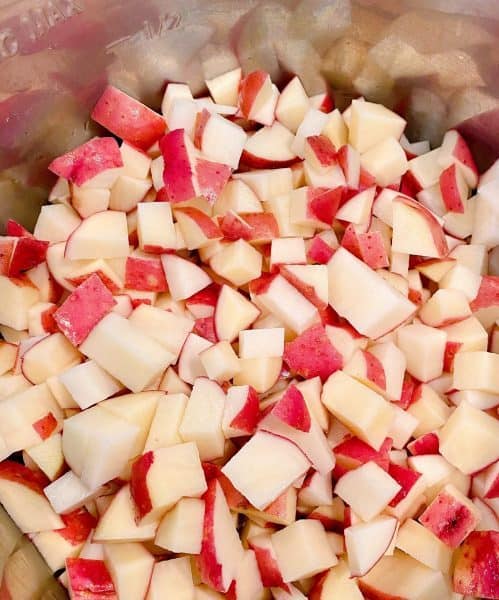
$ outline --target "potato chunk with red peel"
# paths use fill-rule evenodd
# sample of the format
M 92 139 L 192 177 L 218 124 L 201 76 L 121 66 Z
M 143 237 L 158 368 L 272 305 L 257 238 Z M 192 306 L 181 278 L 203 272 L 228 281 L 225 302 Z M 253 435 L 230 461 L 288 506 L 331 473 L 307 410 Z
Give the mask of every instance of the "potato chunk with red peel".
M 449 250 L 442 227 L 433 213 L 415 200 L 400 196 L 393 201 L 393 234 L 392 247 L 394 251 L 423 256 L 430 258 L 442 258 L 447 255 Z
M 465 542 L 457 552 L 457 558 L 454 571 L 453 582 L 455 592 L 489 599 L 497 599 L 499 595 L 499 531 L 477 531 L 471 533 Z
M 329 340 L 322 325 L 314 325 L 302 333 L 294 340 L 286 344 L 283 358 L 286 363 L 292 372 L 307 379 L 319 376 L 323 382 L 333 373 L 344 366 L 342 357 Z
M 178 502 L 184 496 L 198 497 L 206 491 L 206 483 L 197 448 L 193 442 L 150 451 L 140 457 L 133 465 L 130 488 L 136 511 L 136 520 L 141 524 L 146 524 L 156 521 Z
M 111 293 L 97 274 L 93 274 L 82 283 L 65 301 L 56 311 L 53 316 L 59 328 L 74 346 L 78 346 L 86 339 L 91 331 L 104 316 L 109 313 L 116 304 Z
M 40 472 L 34 472 L 22 465 L 9 460 L 0 463 L 0 500 L 2 504 L 21 530 L 25 533 L 33 533 L 64 528 L 64 523 L 50 505 L 43 491 L 48 482 L 47 478 Z
M 198 560 L 198 566 L 202 580 L 216 590 L 223 592 L 227 591 L 231 583 L 236 576 L 239 564 L 243 557 L 243 549 L 233 522 L 222 488 L 216 479 L 212 479 L 209 483 L 207 492 L 203 496 L 205 507 L 203 531 L 203 539 L 200 554 Z
M 346 528 L 344 533 L 345 537 L 345 543 L 352 577 L 365 575 L 378 561 L 388 550 L 396 531 L 398 523 L 397 519 L 383 515 L 375 518 L 366 523 L 359 523 Z
M 66 561 L 70 593 L 73 600 L 117 600 L 118 597 L 112 580 L 109 572 L 103 560 L 99 560 L 80 558 L 71 558 Z
M 254 551 L 262 581 L 265 587 L 276 587 L 286 588 L 286 584 L 283 582 L 282 575 L 276 560 L 275 552 L 273 547 L 271 538 L 269 533 L 262 534 L 248 538 L 248 546 Z
M 92 117 L 95 121 L 126 141 L 141 149 L 146 150 L 152 146 L 163 134 L 166 128 L 166 122 L 162 117 L 143 104 L 113 86 L 108 86 L 93 109 Z
M 97 177 L 109 173 L 111 177 L 111 186 L 120 173 L 119 168 L 123 166 L 123 162 L 118 145 L 115 139 L 111 137 L 104 137 L 100 138 L 96 137 L 64 155 L 58 157 L 49 165 L 49 169 L 58 176 L 63 177 L 78 186 L 89 183 Z M 103 185 L 95 187 L 105 187 Z
M 310 431 L 311 425 L 311 417 L 309 411 L 302 394 L 295 386 L 290 386 L 286 391 L 282 398 L 274 405 L 271 414 L 291 427 L 306 432 Z
M 479 520 L 479 514 L 474 504 L 453 486 L 449 484 L 444 487 L 419 518 L 420 522 L 431 531 L 443 542 L 451 548 L 457 548 L 476 527 Z
M 276 499 L 291 484 L 308 470 L 310 463 L 302 452 L 291 442 L 267 432 L 258 431 L 225 465 L 222 471 L 236 488 L 258 509 L 263 509 Z

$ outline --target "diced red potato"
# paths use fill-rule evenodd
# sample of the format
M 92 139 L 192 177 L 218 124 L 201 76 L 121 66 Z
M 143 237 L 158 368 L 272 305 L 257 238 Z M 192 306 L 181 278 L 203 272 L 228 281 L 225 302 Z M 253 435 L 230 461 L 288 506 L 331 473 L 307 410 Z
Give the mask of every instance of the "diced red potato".
M 337 163 L 336 149 L 328 137 L 321 135 L 312 135 L 305 138 L 304 155 L 304 159 L 309 163 L 311 167 L 319 172 L 327 171 L 331 167 Z
M 326 188 L 315 188 L 306 186 L 296 189 L 291 193 L 290 204 L 290 222 L 295 225 L 310 226 L 326 230 L 333 221 L 344 196 L 344 188 L 340 187 L 330 190 Z
M 184 130 L 175 130 L 162 137 L 160 144 L 161 152 L 164 160 L 163 181 L 168 199 L 173 203 L 185 201 L 197 195 L 194 182 L 194 174 L 192 162 L 192 155 L 194 151 L 192 143 L 185 135 Z
M 293 134 L 279 122 L 275 122 L 269 127 L 264 127 L 249 137 L 244 146 L 241 158 L 241 163 L 254 168 L 277 168 L 290 166 L 295 163 L 298 159 L 291 149 L 291 145 L 294 138 Z
M 205 110 L 201 113 L 198 113 L 194 141 L 195 145 L 209 159 L 216 162 L 228 165 L 234 169 L 238 167 L 240 161 L 245 154 L 248 143 L 247 135 L 241 127 L 217 114 Z M 269 141 L 274 140 L 272 135 Z
M 108 86 L 97 103 L 92 113 L 92 118 L 107 129 L 124 140 L 137 147 L 146 150 L 164 135 L 166 127 L 165 119 L 138 101 L 112 86 Z
M 99 595 L 103 598 L 113 600 L 118 598 L 114 585 L 109 572 L 103 560 L 79 558 L 69 558 L 66 563 L 68 578 L 69 589 L 72 597 L 78 600 L 95 597 Z
M 212 97 L 194 99 L 187 84 L 167 84 L 161 115 L 109 85 L 93 111 L 93 119 L 124 141 L 99 137 L 52 161 L 50 169 L 60 177 L 32 234 L 11 220 L 0 243 L 0 328 L 0 458 L 22 450 L 25 466 L 0 462 L 0 500 L 54 569 L 65 565 L 71 597 L 147 598 L 226 596 L 235 600 L 250 600 L 270 591 L 277 598 L 411 598 L 450 597 L 450 580 L 456 593 L 495 598 L 498 586 L 487 570 L 494 563 L 498 509 L 498 290 L 493 248 L 497 245 L 497 168 L 480 176 L 466 141 L 454 130 L 447 132 L 440 148 L 406 140 L 401 116 L 380 105 L 357 98 L 342 116 L 326 91 L 309 98 L 297 76 L 280 93 L 265 71 L 242 72 L 237 68 L 206 81 Z M 153 564 L 159 547 L 174 554 Z M 286 65 L 296 59 L 279 46 Z M 94 525 L 93 543 L 82 546 Z
M 124 165 L 116 139 L 109 137 L 96 137 L 68 153 L 55 159 L 49 167 L 52 172 L 78 186 L 84 185 L 94 188 L 111 187 L 120 174 L 120 168 Z
M 25 272 L 44 262 L 46 257 L 46 253 L 50 242 L 40 240 L 30 237 L 21 237 L 16 240 L 10 259 L 7 275 L 13 278 L 21 276 Z
M 58 326 L 74 346 L 80 345 L 86 338 L 95 325 L 111 310 L 115 303 L 112 295 L 98 276 L 94 274 L 83 283 L 70 295 L 53 316 Z
M 225 240 L 235 241 L 241 239 L 257 244 L 267 243 L 279 236 L 279 230 L 277 222 L 274 216 L 270 213 L 248 213 L 241 216 L 235 214 L 231 212 L 227 212 L 219 221 L 221 230 Z

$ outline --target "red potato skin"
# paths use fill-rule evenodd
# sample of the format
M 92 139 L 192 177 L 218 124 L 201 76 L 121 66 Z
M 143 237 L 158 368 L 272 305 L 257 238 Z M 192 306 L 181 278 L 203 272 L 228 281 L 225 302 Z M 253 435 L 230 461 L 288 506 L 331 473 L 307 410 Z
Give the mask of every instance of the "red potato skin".
M 228 212 L 219 218 L 219 225 L 225 240 L 232 241 L 236 241 L 240 239 L 247 241 L 249 241 L 254 233 L 250 226 L 246 222 L 245 217 L 237 217 L 233 212 Z
M 386 390 L 386 381 L 385 372 L 383 366 L 381 362 L 378 358 L 368 351 L 362 350 L 362 353 L 364 357 L 366 366 L 366 371 L 367 379 L 371 381 L 382 390 Z
M 300 279 L 289 270 L 286 265 L 279 265 L 278 268 L 279 273 L 313 304 L 318 308 L 320 312 L 324 312 L 328 307 L 328 305 L 318 297 L 313 286 L 309 285 Z
M 486 499 L 492 499 L 499 498 L 499 475 L 496 475 L 495 479 L 494 480 L 491 484 L 484 497 Z
M 107 314 L 112 310 L 116 303 L 111 293 L 98 276 L 94 273 L 80 285 L 65 301 L 54 314 L 54 318 L 60 330 L 74 346 L 79 346 L 86 338 L 95 325 Z
M 101 281 L 110 292 L 114 294 L 120 291 L 120 289 L 113 280 L 108 277 L 102 270 L 97 270 L 92 273 L 85 274 L 77 277 L 70 278 L 66 278 L 67 282 L 77 287 L 84 283 L 90 276 L 97 275 Z
M 404 499 L 421 476 L 421 474 L 409 469 L 396 464 L 390 463 L 388 470 L 389 475 L 400 485 L 402 489 L 397 494 L 390 502 L 389 506 L 395 507 Z
M 222 472 L 220 467 L 212 463 L 203 462 L 202 466 L 207 483 L 216 478 L 222 489 L 229 507 L 232 510 L 237 511 L 241 509 L 245 509 L 249 507 L 249 503 L 243 495 L 235 488 L 231 482 Z
M 108 86 L 105 90 L 92 111 L 92 119 L 119 137 L 142 150 L 146 150 L 159 140 L 166 130 L 166 122 L 161 116 L 137 100 L 129 96 L 120 90 L 112 86 Z
M 255 101 L 262 87 L 269 76 L 268 73 L 261 70 L 250 72 L 245 78 L 243 78 L 240 85 L 239 104 L 240 112 L 244 118 L 248 119 Z
M 212 479 L 208 484 L 208 488 L 203 497 L 205 504 L 205 510 L 201 551 L 197 561 L 198 567 L 202 581 L 217 591 L 224 592 L 222 569 L 222 565 L 218 562 L 216 554 L 216 542 L 214 536 L 214 522 L 215 516 L 214 512 L 217 493 L 223 493 L 222 489 L 217 486 L 217 479 Z
M 326 531 L 331 532 L 340 533 L 342 534 L 346 526 L 342 518 L 341 520 L 332 518 L 322 512 L 320 508 L 313 510 L 306 518 L 320 521 Z
M 403 597 L 390 595 L 383 592 L 367 584 L 360 579 L 358 581 L 359 588 L 363 595 L 366 600 L 408 600 Z
M 170 249 L 157 245 L 147 245 L 147 244 L 143 246 L 143 250 L 144 252 L 152 255 L 169 254 L 174 254 L 175 250 Z
M 453 155 L 458 161 L 470 169 L 476 174 L 478 175 L 479 172 L 476 164 L 472 154 L 466 142 L 462 136 L 457 132 L 457 137 L 456 144 L 454 148 Z
M 34 238 L 33 234 L 31 233 L 25 228 L 14 220 L 8 219 L 6 226 L 6 235 L 14 237 L 27 237 Z
M 350 173 L 351 166 L 350 162 L 354 160 L 354 154 L 356 151 L 350 146 L 347 144 L 340 147 L 337 153 L 337 161 L 341 168 L 345 177 L 347 185 L 350 189 L 357 189 L 357 182 L 351 180 L 353 175 L 357 179 L 357 172 Z M 359 184 L 360 182 L 360 167 L 359 169 Z
M 212 205 L 216 201 L 230 177 L 232 173 L 231 168 L 227 165 L 202 159 L 197 159 L 195 169 L 201 195 L 202 194 Z
M 194 176 L 187 149 L 184 138 L 185 132 L 181 128 L 167 133 L 160 141 L 160 148 L 165 164 L 163 175 L 164 187 L 166 198 L 161 197 L 161 200 L 168 200 L 173 204 L 191 199 L 196 196 L 193 180 Z M 160 195 L 158 192 L 158 201 Z
M 222 237 L 222 233 L 218 226 L 213 221 L 213 220 L 200 210 L 193 207 L 183 207 L 178 209 L 174 212 L 183 214 L 190 218 L 201 230 L 207 239 L 217 239 Z
M 319 376 L 323 382 L 333 373 L 343 367 L 343 361 L 342 356 L 337 352 L 329 340 L 322 325 L 314 325 L 305 331 L 291 342 L 286 343 L 283 358 L 291 372 L 301 376 L 307 379 Z
M 419 398 L 420 390 L 419 390 L 418 394 L 415 393 L 417 388 L 418 384 L 417 380 L 410 375 L 407 371 L 404 376 L 402 391 L 400 400 L 394 403 L 405 411 L 413 402 L 414 402 Z
M 194 333 L 204 338 L 213 343 L 217 343 L 219 341 L 217 337 L 215 326 L 215 321 L 213 316 L 209 317 L 200 318 L 196 319 L 193 330 L 193 334 Z
M 194 144 L 197 148 L 201 150 L 203 134 L 207 123 L 209 121 L 211 114 L 206 108 L 197 114 L 195 123 L 194 134 Z
M 72 600 L 117 600 L 118 597 L 115 590 L 113 582 L 104 561 L 79 558 L 68 558 L 66 561 L 66 566 L 69 579 Z
M 341 242 L 341 246 L 346 249 L 353 254 L 358 258 L 362 260 L 359 241 L 359 235 L 356 230 L 353 224 L 349 224 L 346 228 L 343 235 Z
M 335 102 L 332 94 L 328 92 L 324 92 L 321 99 L 316 108 L 320 111 L 326 113 L 332 112 L 335 107 Z
M 360 171 L 359 184 L 359 188 L 354 192 L 357 193 L 364 190 L 376 185 L 376 180 L 374 176 L 361 166 Z
M 444 354 L 444 362 L 443 367 L 444 371 L 449 373 L 452 372 L 454 359 L 457 353 L 462 345 L 460 342 L 447 341 L 446 344 Z
M 129 256 L 126 261 L 125 282 L 125 288 L 134 290 L 143 291 L 164 292 L 168 290 L 166 279 L 161 262 L 159 258 L 144 258 Z
M 437 496 L 424 511 L 419 518 L 420 523 L 428 529 L 450 548 L 457 548 L 472 531 L 474 530 L 478 523 L 476 516 L 465 506 L 444 490 L 441 490 Z
M 43 490 L 50 482 L 48 478 L 40 471 L 34 471 L 25 466 L 10 460 L 5 460 L 0 463 L 0 478 L 24 486 L 37 493 L 44 496 Z
M 443 201 L 448 211 L 459 213 L 464 213 L 464 205 L 460 197 L 457 182 L 457 167 L 455 163 L 443 171 L 440 176 L 439 181 L 440 190 L 441 192 Z
M 419 182 L 414 176 L 410 170 L 401 176 L 401 181 L 399 189 L 400 193 L 410 197 L 416 199 L 417 194 L 423 189 Z
M 262 511 L 270 517 L 282 517 L 282 515 L 286 513 L 288 490 L 286 490 L 282 493 Z
M 255 431 L 261 416 L 260 411 L 258 394 L 253 387 L 249 386 L 247 398 L 241 410 L 233 419 L 230 424 L 231 427 L 247 434 L 248 435 L 252 435 Z
M 470 304 L 470 308 L 474 312 L 480 309 L 487 308 L 495 306 L 499 306 L 499 276 L 483 276 L 481 282 L 477 295 Z
M 49 438 L 56 429 L 58 425 L 57 420 L 51 412 L 49 413 L 37 421 L 32 425 L 34 430 L 35 430 L 42 440 Z
M 326 168 L 335 164 L 337 157 L 336 150 L 330 139 L 323 135 L 314 135 L 306 138 L 306 142 L 322 167 Z
M 381 232 L 377 231 L 370 231 L 365 233 L 361 233 L 359 236 L 360 249 L 362 260 L 373 269 L 385 268 L 389 266 L 389 261 L 385 246 L 382 237 Z
M 213 308 L 213 312 L 215 310 L 220 292 L 221 286 L 215 282 L 202 290 L 201 290 L 185 300 L 187 308 L 190 308 L 190 306 L 202 306 L 209 307 Z
M 328 575 L 328 571 L 327 571 L 317 577 L 315 583 L 310 591 L 308 596 L 309 600 L 323 600 L 322 592 L 323 590 L 324 584 L 326 580 Z
M 385 268 L 389 266 L 389 260 L 380 231 L 373 231 L 362 233 L 358 233 L 353 225 L 349 224 L 346 229 L 341 242 L 342 247 L 348 250 L 372 269 Z
M 40 316 L 41 322 L 43 328 L 46 333 L 54 333 L 58 331 L 58 327 L 55 321 L 53 316 L 58 307 L 53 306 L 42 312 Z
M 336 322 L 336 315 L 331 307 L 319 298 L 314 290 L 313 286 L 309 285 L 297 277 L 284 265 L 279 265 L 273 269 L 277 271 L 290 283 L 308 300 L 318 309 L 322 324 L 325 325 L 329 325 Z
M 419 306 L 423 303 L 423 299 L 422 295 L 421 290 L 417 290 L 412 288 L 409 288 L 408 295 L 408 299 L 413 303 Z
M 405 205 L 420 213 L 427 222 L 431 232 L 436 248 L 439 253 L 441 259 L 448 254 L 449 250 L 443 229 L 431 212 L 422 205 L 414 200 L 400 196 L 398 196 L 394 201 Z
M 332 257 L 334 253 L 334 249 L 329 246 L 320 236 L 315 236 L 312 240 L 309 247 L 307 252 L 307 256 L 308 260 L 314 263 L 319 264 L 327 264 Z
M 344 187 L 341 186 L 334 189 L 320 188 L 309 188 L 307 195 L 308 209 L 310 216 L 332 227 L 332 225 L 335 215 L 343 201 L 345 191 Z
M 348 471 L 356 468 L 368 462 L 373 461 L 384 470 L 388 472 L 389 466 L 389 453 L 392 443 L 392 438 L 386 438 L 382 445 L 378 451 L 373 448 L 363 441 L 356 437 L 351 437 L 338 444 L 333 450 L 336 460 L 336 465 L 333 474 L 335 478 L 339 478 Z
M 431 432 L 421 436 L 417 438 L 412 442 L 407 445 L 408 450 L 412 455 L 416 455 L 439 454 L 439 439 L 436 433 Z
M 265 294 L 270 287 L 273 281 L 277 275 L 276 273 L 263 273 L 260 277 L 250 281 L 249 286 L 249 290 L 251 294 L 258 295 Z
M 78 186 L 83 185 L 87 180 L 91 179 L 103 171 L 109 169 L 122 167 L 123 163 L 118 144 L 114 138 L 110 137 L 96 137 L 71 151 L 53 160 L 49 166 L 49 170 L 59 176 L 67 179 L 71 182 Z
M 287 160 L 276 160 L 254 155 L 246 150 L 242 151 L 240 162 L 247 167 L 258 169 L 283 168 L 292 166 L 294 164 L 302 161 L 298 156 Z
M 4 239 L 0 239 L 0 275 L 7 276 L 9 271 L 9 266 L 11 259 L 12 254 L 14 250 L 15 240 L 3 238 Z
M 261 577 L 264 587 L 279 587 L 286 591 L 289 589 L 287 585 L 284 582 L 276 560 L 269 549 L 261 547 L 248 541 L 249 548 L 254 551 Z
M 395 191 L 400 191 L 400 182 L 401 178 L 399 178 L 399 180 L 390 184 L 386 186 L 387 188 Z
M 135 506 L 136 520 L 138 522 L 152 510 L 152 504 L 147 483 L 147 474 L 154 462 L 154 455 L 153 451 L 149 451 L 137 459 L 132 466 L 130 484 L 130 491 Z
M 36 266 L 45 261 L 47 250 L 50 242 L 38 240 L 32 237 L 19 237 L 16 243 L 12 254 L 8 271 L 9 277 L 17 277 L 26 271 Z
M 67 514 L 61 516 L 62 519 L 66 527 L 56 532 L 73 545 L 78 545 L 86 541 L 90 533 L 97 526 L 97 518 L 90 514 L 86 508 L 80 508 Z
M 280 236 L 277 222 L 274 216 L 270 213 L 250 213 L 242 215 L 240 219 L 236 217 L 233 213 L 227 212 L 220 220 L 220 228 L 225 239 L 232 241 L 236 241 L 242 239 L 249 242 L 258 243 L 266 243 Z
M 275 404 L 271 411 L 272 414 L 284 423 L 294 428 L 304 432 L 309 432 L 311 427 L 311 420 L 309 411 L 302 394 L 293 384 L 286 391 L 282 398 Z
M 473 531 L 457 552 L 457 559 L 455 565 L 453 580 L 454 590 L 458 593 L 489 599 L 499 599 L 499 531 Z

